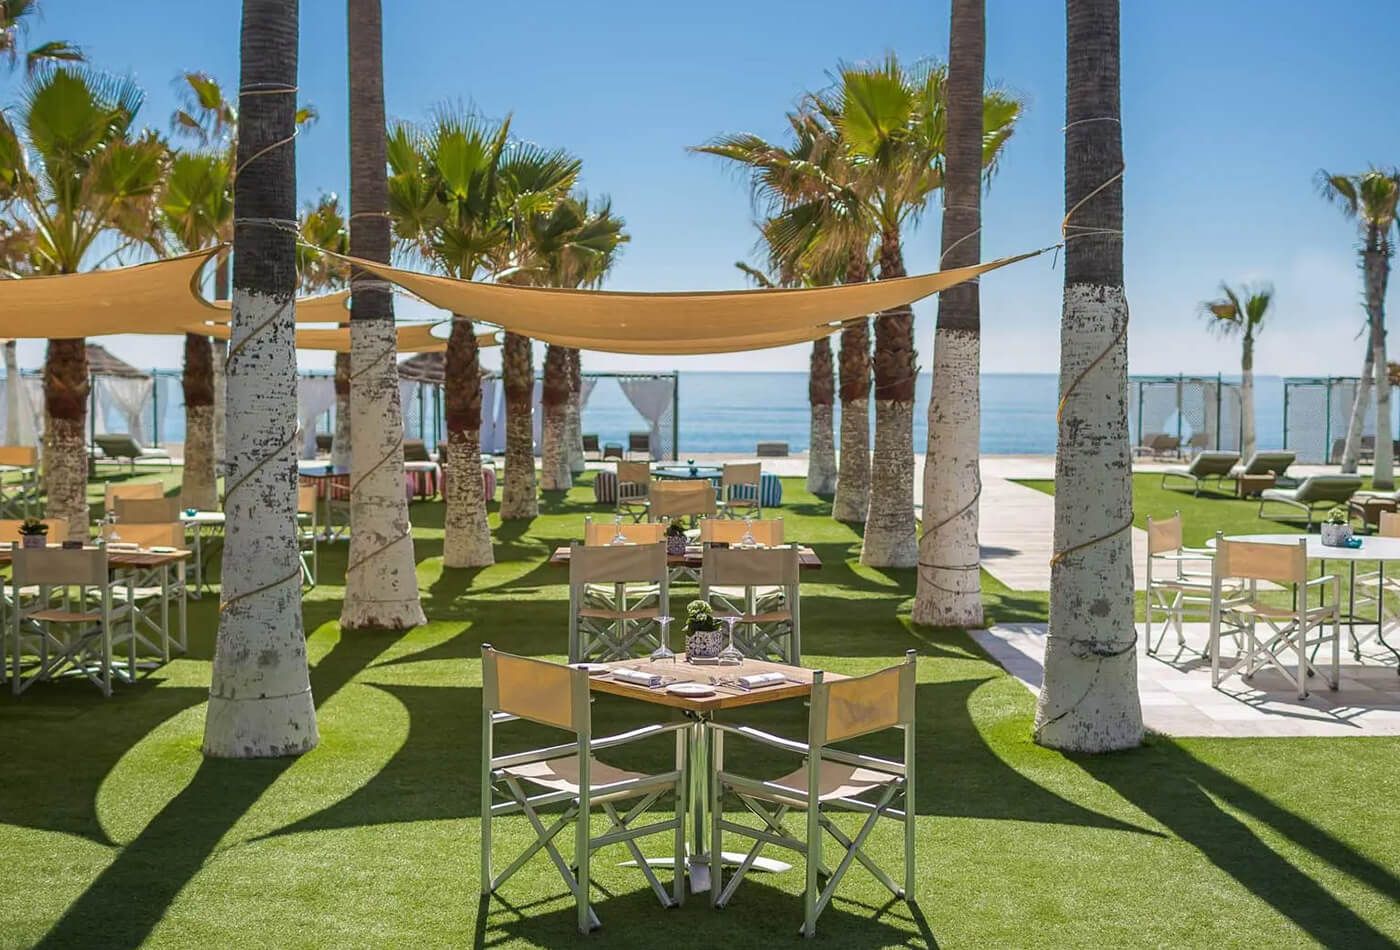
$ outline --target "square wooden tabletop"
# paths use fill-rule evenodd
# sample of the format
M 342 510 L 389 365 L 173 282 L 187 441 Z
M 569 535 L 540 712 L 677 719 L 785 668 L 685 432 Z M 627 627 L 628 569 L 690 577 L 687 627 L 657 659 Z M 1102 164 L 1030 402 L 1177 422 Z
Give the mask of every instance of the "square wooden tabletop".
M 693 664 L 687 662 L 683 654 L 678 654 L 675 661 L 625 660 L 602 664 L 612 670 L 623 668 L 661 675 L 662 685 L 652 688 L 617 680 L 609 673 L 589 676 L 591 690 L 698 713 L 704 713 L 809 696 L 814 670 L 769 661 L 746 659 L 739 665 Z M 770 686 L 747 689 L 732 684 L 738 677 L 777 671 L 785 676 L 784 682 Z M 668 688 L 680 683 L 693 683 L 714 687 L 713 695 L 698 697 L 680 696 L 669 692 Z M 847 678 L 840 674 L 825 671 L 824 680 L 828 682 Z
M 703 551 L 701 546 L 691 544 L 684 555 L 668 554 L 668 564 L 672 567 L 684 567 L 698 569 L 703 566 Z M 812 548 L 801 545 L 798 550 L 798 565 L 801 570 L 815 570 L 822 568 L 822 561 Z M 567 567 L 570 561 L 570 546 L 560 546 L 554 550 L 548 562 L 552 567 Z

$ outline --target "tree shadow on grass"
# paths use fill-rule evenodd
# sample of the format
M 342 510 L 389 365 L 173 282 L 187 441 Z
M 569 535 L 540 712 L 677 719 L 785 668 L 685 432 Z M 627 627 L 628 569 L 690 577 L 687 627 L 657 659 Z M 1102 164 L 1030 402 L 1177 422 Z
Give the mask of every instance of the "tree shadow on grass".
M 109 864 L 66 911 L 38 945 L 45 948 L 81 946 L 135 947 L 144 942 L 184 886 L 196 875 L 223 836 L 297 759 L 291 757 L 255 760 L 203 759 L 193 778 Z M 342 638 L 311 671 L 312 690 L 319 707 L 383 651 L 385 637 L 357 635 Z
M 1326 863 L 1394 902 L 1400 902 L 1400 882 L 1392 871 L 1376 863 L 1297 814 L 1203 762 L 1172 741 L 1158 737 L 1143 750 L 1128 756 L 1074 757 L 1080 767 L 1160 823 L 1322 945 L 1357 947 L 1395 947 L 1393 935 L 1382 934 L 1348 907 L 1324 885 L 1290 862 L 1243 821 L 1226 811 L 1219 802 L 1245 814 Z

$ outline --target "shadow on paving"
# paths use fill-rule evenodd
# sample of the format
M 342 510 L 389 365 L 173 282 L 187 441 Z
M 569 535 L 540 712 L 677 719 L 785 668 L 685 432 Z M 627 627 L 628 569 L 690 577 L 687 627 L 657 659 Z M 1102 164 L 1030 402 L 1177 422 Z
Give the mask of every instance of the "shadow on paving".
M 1197 759 L 1176 743 L 1160 738 L 1132 755 L 1071 757 L 1084 770 L 1169 829 L 1177 837 L 1196 848 L 1209 861 L 1306 932 L 1320 945 L 1359 947 L 1395 947 L 1394 938 L 1376 930 L 1333 895 L 1327 887 L 1307 875 L 1216 802 L 1223 802 L 1268 827 L 1300 848 L 1394 902 L 1400 902 L 1400 880 L 1392 873 L 1295 813 Z
M 192 780 L 93 881 L 37 946 L 48 948 L 98 945 L 107 948 L 138 947 L 149 935 L 180 891 L 198 872 L 223 836 L 297 759 L 292 757 L 256 760 L 203 759 Z M 343 637 L 311 671 L 312 690 L 319 706 L 346 684 L 384 649 L 387 637 Z

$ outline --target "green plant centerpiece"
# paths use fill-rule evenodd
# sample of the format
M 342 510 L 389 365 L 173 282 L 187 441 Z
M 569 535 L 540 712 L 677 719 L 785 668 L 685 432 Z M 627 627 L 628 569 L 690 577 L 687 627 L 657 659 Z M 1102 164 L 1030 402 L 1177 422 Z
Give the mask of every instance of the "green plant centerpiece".
M 26 548 L 41 548 L 46 546 L 49 527 L 46 523 L 37 518 L 29 517 L 24 519 L 19 527 L 19 532 L 22 546 Z
M 686 609 L 686 653 L 689 658 L 711 659 L 717 656 L 722 646 L 722 640 L 719 630 L 719 623 L 715 617 L 711 606 L 707 601 L 697 599 L 690 602 Z
M 680 523 L 672 521 L 668 526 L 665 533 L 665 537 L 668 555 L 679 556 L 685 555 L 688 540 L 683 527 Z
M 1341 506 L 1336 506 L 1329 511 L 1320 527 L 1322 544 L 1335 547 L 1345 546 L 1349 543 L 1353 533 L 1350 523 L 1348 510 Z

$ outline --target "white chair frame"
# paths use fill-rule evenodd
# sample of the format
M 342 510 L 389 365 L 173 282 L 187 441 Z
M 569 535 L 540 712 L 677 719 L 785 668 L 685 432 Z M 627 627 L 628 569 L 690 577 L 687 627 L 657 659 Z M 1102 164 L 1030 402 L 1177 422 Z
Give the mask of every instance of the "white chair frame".
M 765 549 L 724 548 L 707 545 L 703 550 L 699 598 L 715 607 L 716 618 L 739 615 L 734 634 L 735 645 L 747 656 L 798 665 L 801 661 L 800 565 L 797 545 L 789 545 Z M 755 561 L 762 565 L 756 572 L 752 565 Z
M 652 651 L 660 642 L 660 629 L 656 618 L 669 608 L 669 574 L 664 540 L 654 545 L 586 546 L 575 543 L 570 547 L 569 662 L 625 659 Z

